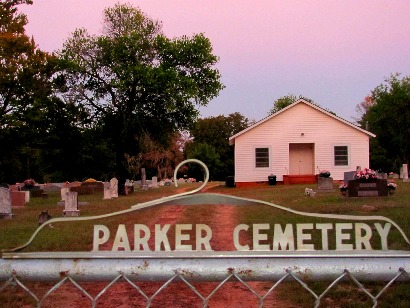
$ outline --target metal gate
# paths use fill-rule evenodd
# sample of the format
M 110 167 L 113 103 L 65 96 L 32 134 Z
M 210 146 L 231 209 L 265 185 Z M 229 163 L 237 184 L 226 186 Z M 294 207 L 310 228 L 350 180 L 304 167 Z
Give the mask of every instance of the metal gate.
M 197 305 L 207 307 L 222 287 L 234 282 L 241 285 L 256 302 L 256 306 L 263 307 L 268 297 L 272 295 L 279 286 L 289 281 L 299 284 L 314 300 L 314 306 L 325 305 L 323 299 L 340 283 L 348 281 L 355 285 L 358 292 L 362 292 L 371 302 L 374 307 L 378 305 L 380 299 L 394 283 L 408 285 L 410 278 L 408 271 L 410 267 L 410 255 L 408 251 L 365 251 L 357 252 L 323 251 L 306 252 L 292 251 L 273 252 L 245 251 L 160 252 L 74 252 L 22 253 L 16 252 L 30 244 L 44 225 L 39 227 L 27 243 L 9 252 L 3 252 L 0 262 L 0 293 L 17 286 L 29 295 L 39 308 L 46 300 L 65 283 L 72 283 L 80 294 L 84 296 L 92 307 L 98 306 L 100 298 L 117 283 L 125 283 L 137 292 L 143 299 L 143 306 L 151 307 L 156 299 L 169 285 L 177 283 L 185 285 L 197 301 Z M 132 209 L 114 213 L 116 215 L 161 203 L 177 200 L 183 202 L 189 192 L 136 205 Z M 108 284 L 92 296 L 81 284 L 88 282 L 104 282 Z M 41 297 L 28 285 L 32 282 L 53 284 Z M 213 288 L 206 294 L 197 289 L 196 283 L 214 283 Z M 366 217 L 321 214 L 320 217 L 344 219 L 366 219 Z M 364 285 L 369 282 L 379 282 L 381 287 L 376 293 L 370 292 Z M 325 290 L 318 293 L 309 284 L 319 281 L 326 282 Z M 140 283 L 158 283 L 155 292 L 148 294 Z M 92 217 L 53 219 L 48 222 L 65 221 L 79 219 L 94 219 L 108 216 L 108 215 Z M 268 287 L 262 293 L 254 289 L 253 282 L 264 282 Z M 409 242 L 403 231 L 392 221 L 384 217 L 376 217 L 396 226 L 407 242 Z M 194 192 L 201 190 L 206 184 L 210 174 L 204 164 L 207 178 L 203 185 Z M 297 215 L 313 216 L 318 214 L 303 213 L 291 211 Z M 255 202 L 255 200 L 234 197 L 245 202 Z M 247 302 L 241 305 L 247 307 Z
M 14 284 L 18 285 L 33 298 L 39 307 L 55 291 L 68 281 L 74 284 L 78 290 L 88 298 L 90 306 L 96 307 L 101 296 L 118 281 L 125 281 L 144 297 L 146 306 L 150 307 L 153 300 L 171 283 L 182 282 L 190 288 L 202 307 L 206 307 L 208 303 L 223 285 L 233 281 L 239 282 L 256 297 L 259 307 L 263 307 L 265 300 L 281 283 L 292 280 L 300 284 L 315 299 L 315 307 L 320 306 L 322 299 L 341 281 L 352 281 L 372 302 L 376 307 L 379 299 L 394 282 L 403 283 L 409 282 L 410 277 L 406 269 L 410 268 L 410 257 L 407 252 L 400 253 L 344 254 L 343 256 L 330 253 L 316 253 L 311 256 L 305 254 L 283 253 L 276 255 L 253 252 L 247 254 L 234 252 L 187 254 L 174 252 L 169 254 L 157 253 L 123 254 L 102 253 L 97 257 L 89 258 L 88 253 L 67 256 L 67 253 L 54 253 L 48 256 L 35 253 L 16 254 L 9 257 L 6 253 L 0 261 L 0 291 Z M 24 284 L 28 281 L 51 282 L 56 283 L 40 298 Z M 94 298 L 81 286 L 81 282 L 96 282 L 101 281 L 109 283 Z M 196 282 L 219 282 L 210 294 L 201 294 L 192 283 Z M 141 282 L 161 282 L 161 285 L 154 294 L 148 295 L 137 285 Z M 330 283 L 324 292 L 317 294 L 308 285 L 313 281 L 325 281 Z M 249 283 L 253 281 L 269 282 L 270 288 L 263 294 L 256 292 Z M 370 294 L 364 284 L 371 281 L 382 282 L 384 287 L 376 294 Z

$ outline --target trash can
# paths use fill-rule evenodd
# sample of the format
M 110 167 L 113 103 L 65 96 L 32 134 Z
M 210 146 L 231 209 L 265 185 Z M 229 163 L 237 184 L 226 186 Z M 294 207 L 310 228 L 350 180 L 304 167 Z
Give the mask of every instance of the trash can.
M 226 179 L 226 186 L 229 187 L 235 187 L 235 185 L 234 176 L 227 176 Z
M 268 179 L 269 185 L 276 185 L 276 175 L 271 174 L 271 175 L 268 176 Z

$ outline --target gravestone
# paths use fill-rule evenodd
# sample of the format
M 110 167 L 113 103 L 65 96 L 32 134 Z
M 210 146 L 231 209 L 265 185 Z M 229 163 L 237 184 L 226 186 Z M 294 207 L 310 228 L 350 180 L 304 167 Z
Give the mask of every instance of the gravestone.
M 141 171 L 141 189 L 146 190 L 148 189 L 148 186 L 146 178 L 146 173 L 145 168 L 142 168 Z
M 357 171 L 347 171 L 349 172 L 344 172 L 344 183 L 348 184 L 347 183 L 351 180 L 354 180 L 356 172 Z
M 12 207 L 21 207 L 25 206 L 26 202 L 26 193 L 31 193 L 28 191 L 11 191 L 10 193 L 11 199 L 11 203 Z
M 134 182 L 128 179 L 126 179 L 125 184 L 126 192 L 129 193 L 130 193 L 134 192 Z
M 403 182 L 407 182 L 409 181 L 408 174 L 408 166 L 407 164 L 403 164 L 402 169 L 403 167 Z
M 63 187 L 63 189 L 62 187 L 60 191 L 61 197 L 61 201 L 65 201 L 66 193 L 70 191 L 70 188 L 68 187 Z
M 69 217 L 76 217 L 80 215 L 80 211 L 78 209 L 78 194 L 79 193 L 70 191 L 66 193 L 65 198 L 65 208 L 63 211 L 63 215 Z
M 126 179 L 124 183 L 124 194 L 127 195 L 130 193 L 131 189 L 130 183 L 131 183 L 129 179 Z
M 30 201 L 30 192 L 28 191 L 24 191 L 25 195 L 25 203 L 29 203 Z
M 104 195 L 103 199 L 111 199 L 111 186 L 110 182 L 104 182 Z
M 118 179 L 115 177 L 113 177 L 110 181 L 111 197 L 113 198 L 117 198 L 118 196 Z
M 348 181 L 348 197 L 373 197 L 388 196 L 387 180 L 381 179 L 374 179 L 369 181 L 353 180 Z
M 381 172 L 377 172 L 376 174 L 377 178 L 382 179 L 386 179 L 388 178 L 387 173 Z
M 0 187 L 0 218 L 11 219 L 13 215 L 12 213 L 11 202 L 11 192 L 9 189 L 2 187 Z
M 153 188 L 159 188 L 158 181 L 156 176 L 152 177 L 152 178 L 150 187 Z
M 317 191 L 320 192 L 330 192 L 334 191 L 333 182 L 333 178 L 331 177 L 320 177 L 319 175 L 318 180 L 318 184 Z
M 47 221 L 47 220 L 51 219 L 51 215 L 48 214 L 48 210 L 44 210 L 46 211 L 42 211 L 39 216 L 38 224 L 41 225 Z

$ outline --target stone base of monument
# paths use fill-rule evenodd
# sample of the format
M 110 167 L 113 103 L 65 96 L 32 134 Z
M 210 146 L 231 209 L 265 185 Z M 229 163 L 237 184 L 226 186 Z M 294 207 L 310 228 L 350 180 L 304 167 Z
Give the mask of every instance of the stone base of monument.
M 89 202 L 87 202 L 79 201 L 78 204 L 78 206 L 85 206 L 89 204 Z M 65 206 L 65 201 L 59 201 L 58 200 L 57 205 L 61 206 Z
M 0 219 L 11 220 L 13 218 L 14 214 L 10 213 L 0 213 Z
M 64 210 L 63 213 L 64 216 L 67 217 L 76 217 L 80 216 L 80 211 L 78 210 Z

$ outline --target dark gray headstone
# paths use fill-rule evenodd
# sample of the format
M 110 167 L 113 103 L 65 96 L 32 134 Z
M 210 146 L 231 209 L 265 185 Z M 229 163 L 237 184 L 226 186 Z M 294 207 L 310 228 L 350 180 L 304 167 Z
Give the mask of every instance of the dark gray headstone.
M 51 215 L 48 214 L 48 210 L 44 210 L 46 211 L 42 211 L 39 216 L 38 224 L 41 225 L 47 221 L 47 220 L 51 219 Z
M 348 183 L 349 180 L 353 180 L 355 176 L 356 172 L 357 171 L 347 171 L 349 172 L 344 172 L 344 182 L 347 183 Z

